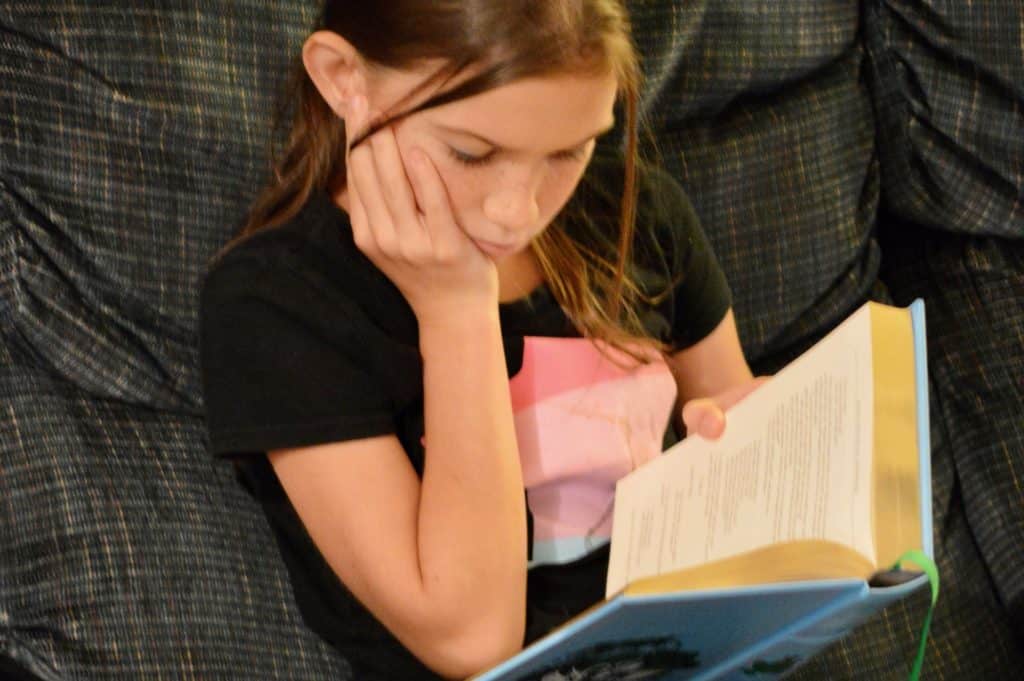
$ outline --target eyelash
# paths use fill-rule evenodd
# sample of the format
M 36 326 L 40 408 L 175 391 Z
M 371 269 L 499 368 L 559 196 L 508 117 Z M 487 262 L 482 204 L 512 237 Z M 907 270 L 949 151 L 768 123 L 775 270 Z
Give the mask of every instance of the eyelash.
M 456 161 L 466 166 L 481 166 L 485 165 L 493 159 L 495 152 L 492 151 L 485 155 L 480 157 L 474 157 L 463 153 L 451 147 L 448 147 L 450 155 Z M 555 160 L 570 161 L 582 160 L 586 152 L 586 146 L 575 150 L 559 152 L 554 155 Z

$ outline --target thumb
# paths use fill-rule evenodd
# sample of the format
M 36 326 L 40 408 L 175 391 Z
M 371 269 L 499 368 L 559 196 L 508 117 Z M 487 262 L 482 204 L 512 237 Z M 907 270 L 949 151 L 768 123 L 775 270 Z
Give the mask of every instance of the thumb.
M 725 430 L 725 413 L 712 398 L 701 398 L 688 401 L 684 406 L 682 412 L 682 417 L 688 435 L 698 434 L 707 439 L 718 439 Z
M 725 429 L 726 423 L 725 411 L 740 401 L 752 392 L 769 380 L 770 376 L 762 376 L 740 384 L 735 385 L 710 398 L 701 398 L 690 400 L 684 405 L 682 413 L 683 421 L 688 433 L 692 434 L 696 433 L 708 439 L 716 439 L 721 436 Z

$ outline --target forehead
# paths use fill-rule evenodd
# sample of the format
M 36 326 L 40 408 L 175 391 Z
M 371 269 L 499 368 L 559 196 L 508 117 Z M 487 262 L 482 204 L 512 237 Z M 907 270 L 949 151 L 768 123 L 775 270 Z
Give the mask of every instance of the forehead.
M 582 141 L 585 136 L 611 124 L 617 84 L 613 75 L 599 76 L 554 76 L 520 80 L 424 113 L 433 120 L 446 126 L 463 128 L 498 142 L 503 146 L 523 150 L 531 148 L 555 148 Z
M 564 74 L 520 79 L 476 95 L 417 113 L 416 117 L 445 127 L 465 130 L 492 141 L 505 149 L 547 151 L 566 148 L 612 123 L 618 84 L 613 73 L 580 75 Z

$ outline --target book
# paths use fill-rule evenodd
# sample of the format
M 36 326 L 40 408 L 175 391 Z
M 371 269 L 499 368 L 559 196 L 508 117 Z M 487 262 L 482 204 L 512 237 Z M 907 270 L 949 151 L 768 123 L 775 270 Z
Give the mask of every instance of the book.
M 903 553 L 915 549 L 932 558 L 930 451 L 924 305 L 919 299 L 906 308 L 867 302 L 823 339 L 726 412 L 727 429 L 716 442 L 690 436 L 620 480 L 616 487 L 606 598 L 496 667 L 473 678 L 477 681 L 621 679 L 721 679 L 780 678 L 890 604 L 928 583 L 923 572 L 892 569 Z

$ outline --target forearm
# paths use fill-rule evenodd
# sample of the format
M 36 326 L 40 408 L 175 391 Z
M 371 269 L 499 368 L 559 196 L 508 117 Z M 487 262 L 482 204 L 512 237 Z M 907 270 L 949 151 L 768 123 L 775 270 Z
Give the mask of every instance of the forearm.
M 743 354 L 736 327 L 734 315 L 731 308 L 715 329 L 702 340 L 694 345 L 669 357 L 668 362 L 677 382 L 680 406 L 691 399 L 718 394 L 734 386 L 749 382 L 753 376 Z
M 420 343 L 424 366 L 426 455 L 420 494 L 417 541 L 422 582 L 427 601 L 458 609 L 461 618 L 496 618 L 513 629 L 511 635 L 521 641 L 525 613 L 526 555 L 526 516 L 523 484 L 515 436 L 506 366 L 496 306 L 484 313 L 471 314 L 466 310 L 432 324 L 420 324 Z

